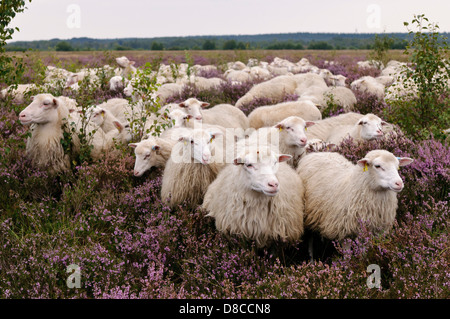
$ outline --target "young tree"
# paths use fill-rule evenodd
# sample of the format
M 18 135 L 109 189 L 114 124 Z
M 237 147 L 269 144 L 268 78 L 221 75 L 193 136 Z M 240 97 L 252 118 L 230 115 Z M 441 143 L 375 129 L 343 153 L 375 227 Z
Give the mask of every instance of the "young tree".
M 0 79 L 6 83 L 14 83 L 24 71 L 24 67 L 20 60 L 21 59 L 14 61 L 13 57 L 5 55 L 5 51 L 6 41 L 11 39 L 15 31 L 19 31 L 19 28 L 11 28 L 8 26 L 17 13 L 23 12 L 25 9 L 26 0 L 10 0 L 6 1 L 2 0 L 0 3 Z

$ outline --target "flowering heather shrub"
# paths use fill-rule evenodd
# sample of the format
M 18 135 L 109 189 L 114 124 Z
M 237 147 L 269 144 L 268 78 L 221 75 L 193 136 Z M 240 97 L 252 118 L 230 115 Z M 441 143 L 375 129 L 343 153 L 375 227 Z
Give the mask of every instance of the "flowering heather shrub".
M 194 97 L 202 101 L 208 102 L 213 106 L 219 104 L 230 104 L 234 105 L 238 99 L 247 93 L 256 82 L 249 81 L 241 84 L 233 85 L 230 81 L 226 81 L 226 82 L 215 89 L 204 91 L 205 90 L 200 90 L 194 85 L 186 85 L 180 95 L 175 95 L 167 99 L 165 103 L 178 103 L 184 101 L 190 97 Z
M 200 77 L 209 78 L 220 78 L 225 80 L 223 73 L 222 73 L 217 69 L 213 69 L 209 70 L 200 70 L 196 75 Z

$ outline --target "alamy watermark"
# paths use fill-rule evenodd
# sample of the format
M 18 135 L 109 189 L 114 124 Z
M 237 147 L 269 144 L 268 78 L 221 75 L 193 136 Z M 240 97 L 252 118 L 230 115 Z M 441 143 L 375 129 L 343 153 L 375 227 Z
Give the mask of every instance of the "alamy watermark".
M 67 6 L 66 12 L 70 15 L 67 17 L 66 24 L 69 29 L 77 29 L 81 28 L 81 7 L 77 4 L 71 4 Z
M 367 287 L 370 288 L 375 288 L 380 289 L 381 287 L 381 270 L 379 265 L 375 264 L 371 264 L 367 267 L 366 271 L 370 273 L 372 273 L 368 276 L 367 281 Z
M 76 288 L 81 288 L 81 272 L 80 267 L 76 264 L 72 264 L 68 266 L 67 267 L 66 272 L 71 274 L 67 278 L 66 282 L 67 286 L 69 289 Z
M 376 4 L 371 4 L 367 6 L 366 12 L 369 14 L 366 21 L 366 24 L 369 29 L 380 29 L 381 27 L 381 9 L 380 5 Z

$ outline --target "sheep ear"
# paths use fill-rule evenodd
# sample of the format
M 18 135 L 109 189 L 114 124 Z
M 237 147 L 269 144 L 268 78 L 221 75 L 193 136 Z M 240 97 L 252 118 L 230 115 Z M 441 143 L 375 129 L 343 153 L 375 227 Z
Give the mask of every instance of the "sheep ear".
M 180 107 L 185 108 L 188 106 L 183 102 L 182 102 L 178 104 L 179 106 Z
M 365 158 L 358 160 L 357 165 L 358 165 L 365 168 L 370 164 L 370 160 L 366 158 Z
M 212 139 L 214 139 L 218 136 L 224 135 L 221 133 L 223 132 L 210 132 L 210 135 Z
M 398 158 L 399 162 L 399 166 L 405 166 L 411 164 L 414 160 L 408 157 L 402 157 Z
M 123 131 L 124 127 L 119 121 L 113 121 L 114 126 L 117 128 L 120 133 Z
M 362 125 L 366 122 L 362 119 L 360 119 L 357 124 L 360 125 Z
M 389 125 L 387 122 L 383 121 L 381 121 L 381 125 L 384 126 Z
M 59 105 L 59 100 L 57 98 L 53 98 L 53 102 L 54 108 L 57 108 Z
M 201 105 L 202 108 L 207 107 L 210 105 L 210 104 L 206 102 L 202 102 Z
M 285 128 L 284 124 L 280 123 L 279 123 L 275 125 L 275 128 L 279 129 L 280 131 Z
M 234 161 L 234 165 L 242 165 L 244 164 L 244 160 L 242 158 L 238 157 L 239 158 L 235 158 Z
M 315 122 L 311 121 L 306 121 L 306 127 L 310 127 L 316 124 Z
M 128 146 L 134 148 L 135 148 L 139 145 L 136 143 L 129 143 Z
M 130 65 L 134 65 L 135 63 L 135 61 L 130 61 Z
M 287 154 L 282 154 L 278 155 L 278 162 L 281 162 L 279 163 L 284 162 L 289 160 L 293 157 L 291 155 Z

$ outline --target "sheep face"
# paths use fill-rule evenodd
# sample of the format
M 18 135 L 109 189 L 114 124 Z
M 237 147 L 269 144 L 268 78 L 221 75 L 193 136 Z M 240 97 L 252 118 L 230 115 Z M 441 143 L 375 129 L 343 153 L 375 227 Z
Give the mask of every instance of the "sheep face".
M 387 123 L 383 121 L 378 117 L 372 114 L 368 114 L 359 120 L 357 124 L 361 126 L 361 132 L 360 134 L 362 139 L 367 140 L 371 140 L 383 137 L 383 133 L 382 126 L 387 125 Z
M 199 129 L 194 129 L 190 134 L 182 136 L 178 140 L 183 143 L 184 147 L 183 151 L 186 154 L 190 154 L 191 160 L 192 158 L 196 161 L 205 165 L 212 163 L 212 156 L 213 140 L 218 136 L 222 134 L 221 132 L 213 132 L 205 130 Z
M 369 175 L 371 180 L 371 187 L 375 190 L 391 190 L 395 192 L 400 192 L 404 186 L 403 182 L 398 173 L 399 167 L 402 166 L 408 165 L 413 162 L 413 159 L 406 157 L 396 157 L 390 152 L 382 150 L 375 150 L 370 152 L 362 159 L 357 162 L 358 165 L 362 167 L 363 173 Z
M 274 126 L 279 129 L 281 134 L 285 134 L 284 139 L 286 144 L 290 146 L 305 147 L 307 143 L 306 131 L 307 127 L 314 125 L 316 123 L 309 121 L 304 121 L 301 117 L 292 116 L 285 119 L 279 123 Z
M 149 137 L 151 138 L 145 140 L 138 143 L 130 143 L 129 146 L 135 149 L 135 155 L 136 157 L 134 169 L 134 176 L 138 177 L 142 176 L 145 172 L 155 166 L 156 166 L 156 161 L 155 156 L 160 152 L 160 147 L 157 142 L 155 138 Z
M 282 154 L 276 154 L 268 148 L 258 148 L 260 149 L 247 152 L 244 156 L 238 157 L 234 160 L 234 165 L 241 165 L 247 177 L 246 181 L 251 189 L 257 192 L 260 192 L 268 196 L 275 196 L 279 191 L 279 182 L 276 173 L 278 169 L 278 163 L 289 160 L 293 156 Z
M 199 121 L 203 119 L 202 118 L 201 108 L 209 106 L 209 103 L 200 101 L 194 98 L 189 98 L 189 99 L 179 104 L 179 107 L 183 108 L 186 110 L 187 114 L 191 115 L 194 119 Z
M 20 122 L 24 125 L 37 124 L 43 124 L 56 122 L 58 119 L 58 114 L 57 109 L 60 104 L 59 100 L 50 94 L 39 94 L 34 97 L 32 103 L 26 107 L 23 111 L 20 112 L 19 117 Z
M 187 122 L 192 119 L 193 116 L 180 109 L 176 109 L 169 113 L 168 117 L 171 122 L 174 124 L 171 126 L 175 128 L 186 127 L 186 122 Z
M 100 107 L 90 107 L 86 112 L 86 117 L 91 121 L 97 125 L 100 126 L 103 124 L 105 117 L 106 113 L 105 109 L 104 109 Z

